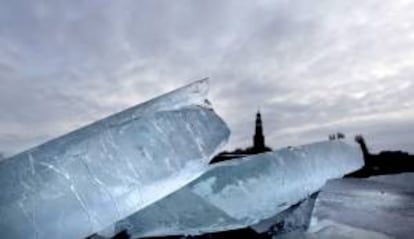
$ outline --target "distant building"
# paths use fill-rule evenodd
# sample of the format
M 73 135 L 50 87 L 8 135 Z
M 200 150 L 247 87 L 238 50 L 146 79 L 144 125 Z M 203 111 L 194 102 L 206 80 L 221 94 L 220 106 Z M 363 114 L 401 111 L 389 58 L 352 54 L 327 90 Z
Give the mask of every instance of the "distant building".
M 265 137 L 263 133 L 263 125 L 260 111 L 258 111 L 256 115 L 255 126 L 255 132 L 253 138 L 253 144 L 252 146 L 245 149 L 237 149 L 230 152 L 226 151 L 222 152 L 212 159 L 211 163 L 212 163 L 229 160 L 237 158 L 245 157 L 246 156 L 260 153 L 273 150 L 271 148 L 266 146 L 265 141 Z

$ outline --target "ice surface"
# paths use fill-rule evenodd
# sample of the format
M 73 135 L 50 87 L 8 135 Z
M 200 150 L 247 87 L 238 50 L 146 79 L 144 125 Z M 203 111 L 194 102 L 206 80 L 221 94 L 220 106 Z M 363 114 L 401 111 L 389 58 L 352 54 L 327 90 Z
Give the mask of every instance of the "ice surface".
M 340 141 L 330 141 L 317 143 L 293 148 L 289 148 L 248 157 L 243 159 L 217 164 L 201 177 L 180 190 L 121 221 L 116 224 L 116 232 L 127 229 L 129 234 L 133 237 L 174 235 L 187 234 L 199 234 L 240 228 L 255 224 L 264 219 L 270 218 L 302 200 L 319 189 L 328 179 L 340 177 L 358 169 L 363 165 L 362 155 L 359 149 Z
M 259 234 L 267 232 L 269 234 L 276 235 L 280 235 L 294 231 L 300 231 L 304 232 L 308 227 L 310 221 L 311 215 L 318 192 L 309 197 L 295 205 L 294 205 L 270 218 L 262 220 L 257 224 L 249 226 Z
M 225 213 L 194 193 L 187 187 L 186 187 L 169 196 L 129 217 L 126 220 L 122 220 L 116 224 L 115 231 L 119 232 L 126 229 L 134 237 L 161 235 L 170 235 L 191 234 L 196 235 L 209 230 L 213 226 L 225 229 L 232 229 L 234 225 L 240 224 L 237 220 L 232 218 Z M 113 236 L 114 233 L 108 235 Z
M 386 175 L 376 176 L 368 178 L 368 180 L 369 180 L 386 184 L 392 185 L 406 191 L 414 193 L 414 173 L 400 173 L 402 174 L 392 175 Z
M 101 230 L 169 194 L 193 180 L 207 170 L 208 162 L 227 140 L 229 133 L 227 126 L 211 109 L 206 97 L 208 85 L 206 80 L 202 80 L 114 115 L 0 162 L 0 234 L 2 238 L 82 238 Z
M 414 173 L 407 173 L 400 175 L 391 175 L 375 177 L 368 179 L 346 179 L 330 181 L 322 190 L 319 195 L 314 208 L 308 234 L 308 238 L 411 238 L 414 234 L 414 180 Z M 405 181 L 410 178 L 412 181 Z

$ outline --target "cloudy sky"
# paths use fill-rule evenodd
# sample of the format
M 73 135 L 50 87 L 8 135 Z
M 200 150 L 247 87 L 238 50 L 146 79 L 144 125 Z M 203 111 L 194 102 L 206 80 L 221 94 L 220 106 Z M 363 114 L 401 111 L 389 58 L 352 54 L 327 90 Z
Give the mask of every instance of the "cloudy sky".
M 94 0 L 82 1 L 0 0 L 0 150 L 10 155 L 60 135 L 101 118 L 203 77 L 211 77 L 210 98 L 216 110 L 229 124 L 232 134 L 228 148 L 248 146 L 251 142 L 255 114 L 258 108 L 262 111 L 267 143 L 274 148 L 327 139 L 328 133 L 340 131 L 350 137 L 358 133 L 364 134 L 372 150 L 401 149 L 414 152 L 414 1 L 400 0 L 387 1 L 375 0 L 323 0 L 225 1 L 221 0 L 167 1 L 116 1 Z

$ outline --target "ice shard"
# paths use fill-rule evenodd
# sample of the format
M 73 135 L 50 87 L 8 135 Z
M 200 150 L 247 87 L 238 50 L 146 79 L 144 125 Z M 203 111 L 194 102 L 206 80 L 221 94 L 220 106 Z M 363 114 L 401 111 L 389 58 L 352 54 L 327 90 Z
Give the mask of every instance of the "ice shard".
M 214 112 L 206 99 L 208 84 L 207 80 L 202 80 L 121 112 L 0 162 L 0 234 L 2 238 L 83 238 L 104 228 L 175 191 L 196 178 L 207 170 L 209 160 L 227 140 L 229 133 L 227 126 Z
M 265 153 L 233 161 L 216 164 L 207 172 L 193 182 L 176 192 L 127 218 L 118 222 L 115 226 L 115 233 L 126 229 L 133 238 L 172 235 L 193 235 L 227 230 L 241 228 L 256 224 L 264 219 L 270 218 L 302 200 L 322 187 L 328 179 L 337 178 L 354 171 L 363 166 L 362 154 L 358 147 L 352 146 L 340 141 L 331 141 L 315 143 L 298 147 L 291 147 L 272 152 Z
M 303 232 L 307 229 L 310 222 L 312 212 L 318 193 L 315 193 L 310 196 L 304 200 L 279 213 L 272 217 L 261 221 L 257 224 L 250 226 L 250 228 L 260 234 L 263 233 L 270 233 L 274 236 L 278 236 L 283 235 L 289 233 L 293 231 L 299 231 Z

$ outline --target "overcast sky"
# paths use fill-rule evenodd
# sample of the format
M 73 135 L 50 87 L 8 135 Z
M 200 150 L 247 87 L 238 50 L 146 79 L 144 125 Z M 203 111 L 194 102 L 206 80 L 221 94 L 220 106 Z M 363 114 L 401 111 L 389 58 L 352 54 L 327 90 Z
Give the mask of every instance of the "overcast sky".
M 372 151 L 384 149 L 400 149 L 414 152 L 414 1 L 329 0 L 321 1 L 298 0 L 262 1 L 220 0 L 196 1 L 106 1 L 102 0 L 68 1 L 38 1 L 0 0 L 0 150 L 10 155 L 28 148 L 195 80 L 210 76 L 210 98 L 216 110 L 230 126 L 232 134 L 228 148 L 249 146 L 251 142 L 255 113 L 259 107 L 262 113 L 267 144 L 275 148 L 326 139 L 329 133 L 340 131 L 351 137 L 357 133 L 364 134 Z

